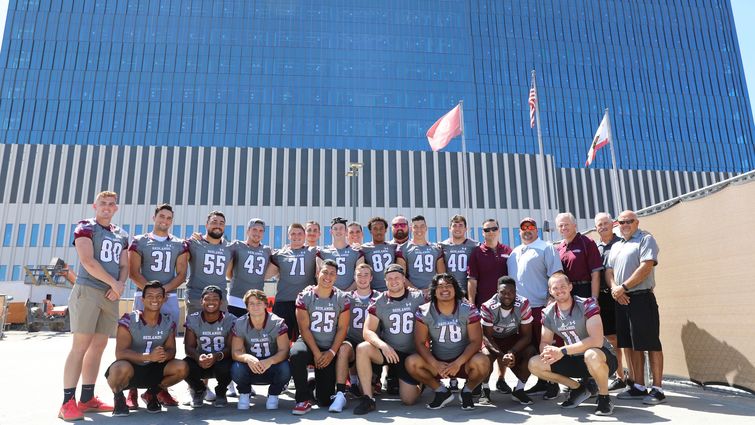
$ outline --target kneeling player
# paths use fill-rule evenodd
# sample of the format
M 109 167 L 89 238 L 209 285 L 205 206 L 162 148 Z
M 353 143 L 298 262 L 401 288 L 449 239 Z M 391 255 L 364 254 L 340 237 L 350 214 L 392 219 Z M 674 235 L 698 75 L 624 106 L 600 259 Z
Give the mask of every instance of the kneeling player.
M 159 312 L 165 300 L 165 290 L 158 281 L 152 281 L 143 288 L 144 311 L 138 310 L 125 314 L 119 321 L 116 340 L 116 361 L 110 365 L 105 374 L 109 385 L 114 393 L 114 405 L 113 416 L 127 416 L 129 411 L 123 391 L 127 388 L 146 388 L 147 411 L 151 413 L 162 412 L 162 407 L 157 397 L 158 392 L 178 383 L 188 375 L 189 368 L 185 361 L 174 359 L 176 353 L 175 336 L 176 323 L 168 316 Z
M 574 408 L 590 397 L 590 393 L 586 386 L 570 378 L 594 378 L 599 388 L 598 404 L 595 413 L 599 415 L 610 415 L 613 410 L 613 404 L 608 394 L 608 377 L 617 369 L 617 360 L 613 348 L 604 337 L 599 307 L 593 298 L 582 298 L 571 295 L 572 285 L 564 274 L 556 274 L 548 280 L 549 293 L 556 300 L 543 310 L 542 329 L 540 348 L 540 355 L 533 356 L 529 362 L 529 368 L 532 373 L 540 378 L 553 382 L 557 382 L 570 388 L 569 398 L 560 405 L 564 408 Z M 562 338 L 565 345 L 561 347 L 553 346 L 554 334 Z
M 528 368 L 528 360 L 536 353 L 531 345 L 533 319 L 529 301 L 516 293 L 516 283 L 514 279 L 508 276 L 502 276 L 498 281 L 498 293 L 482 304 L 480 310 L 483 331 L 484 353 L 489 357 L 491 369 L 494 361 L 501 358 L 504 365 L 512 370 L 518 379 L 517 385 L 512 392 L 512 399 L 526 405 L 533 403 L 531 399 L 524 391 L 525 384 L 530 375 Z M 490 390 L 483 387 L 483 396 L 490 400 Z
M 441 383 L 440 378 L 461 378 L 467 380 L 461 392 L 462 410 L 474 410 L 472 390 L 488 376 L 490 369 L 489 360 L 479 351 L 482 344 L 482 331 L 478 309 L 463 299 L 463 293 L 456 279 L 450 274 L 444 273 L 434 276 L 429 288 L 431 301 L 421 306 L 416 313 L 416 323 L 414 337 L 417 353 L 407 357 L 407 369 L 412 376 L 435 391 L 435 396 L 432 402 L 426 405 L 430 409 L 439 409 L 453 401 L 453 393 Z M 430 348 L 425 344 L 430 340 Z
M 233 379 L 237 384 L 239 393 L 238 410 L 246 410 L 250 408 L 251 384 L 269 384 L 266 409 L 273 410 L 278 408 L 279 396 L 291 378 L 291 373 L 288 359 L 289 355 L 289 346 L 288 329 L 284 320 L 272 313 L 267 312 L 267 297 L 263 290 L 253 289 L 246 292 L 243 298 L 248 313 L 237 320 L 233 328 L 232 350 L 234 362 L 231 370 Z
M 346 341 L 339 350 L 337 361 L 337 382 L 345 382 L 347 372 L 348 373 L 351 393 L 356 396 L 362 395 L 355 363 L 357 346 L 364 341 L 363 330 L 368 308 L 372 301 L 380 294 L 371 289 L 372 269 L 369 265 L 361 263 L 356 266 L 354 284 L 356 289 L 348 294 L 351 308 L 351 316 Z
M 418 383 L 406 370 L 406 359 L 416 351 L 413 338 L 415 317 L 414 313 L 426 301 L 421 291 L 406 288 L 403 266 L 392 263 L 385 272 L 385 280 L 388 289 L 377 297 L 368 308 L 368 314 L 365 320 L 363 332 L 364 341 L 357 347 L 357 368 L 363 393 L 360 404 L 354 409 L 354 414 L 362 415 L 375 410 L 376 404 L 373 395 L 372 377 L 374 364 L 380 365 L 387 364 L 394 369 L 399 381 L 399 395 L 404 404 L 413 406 L 420 394 Z M 382 335 L 378 335 L 378 329 L 382 329 Z
M 230 336 L 236 317 L 229 313 L 221 311 L 222 291 L 218 286 L 211 285 L 204 288 L 200 298 L 202 311 L 194 313 L 188 316 L 185 324 L 186 330 L 184 339 L 186 356 L 185 360 L 189 366 L 189 374 L 186 379 L 192 393 L 192 407 L 199 408 L 203 406 L 207 387 L 202 379 L 214 378 L 218 381 L 215 390 L 216 397 L 213 403 L 214 407 L 225 407 L 227 403 L 226 392 L 231 380 Z

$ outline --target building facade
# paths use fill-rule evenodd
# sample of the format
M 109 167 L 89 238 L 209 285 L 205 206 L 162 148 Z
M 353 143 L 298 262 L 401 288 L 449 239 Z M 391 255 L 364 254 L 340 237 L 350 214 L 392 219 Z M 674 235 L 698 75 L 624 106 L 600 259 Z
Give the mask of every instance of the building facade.
M 221 208 L 229 218 L 228 236 L 241 237 L 246 219 L 257 215 L 269 221 L 268 243 L 277 247 L 285 243 L 285 225 L 314 218 L 324 224 L 335 215 L 351 218 L 353 204 L 360 222 L 374 215 L 423 214 L 428 218 L 431 239 L 445 238 L 450 215 L 466 213 L 476 239 L 483 219 L 495 216 L 505 228 L 503 241 L 516 245 L 518 219 L 527 215 L 550 220 L 560 211 L 573 211 L 584 229 L 597 211 L 613 211 L 613 198 L 619 196 L 622 207 L 639 209 L 748 170 L 755 164 L 752 117 L 729 0 L 627 2 L 616 0 L 319 1 L 309 0 L 185 0 L 73 1 L 10 0 L 0 56 L 0 219 L 0 280 L 19 280 L 23 264 L 46 264 L 53 255 L 76 262 L 71 243 L 73 222 L 90 214 L 94 193 L 109 188 L 122 194 L 117 220 L 133 234 L 147 232 L 154 204 L 168 201 L 177 207 L 175 234 L 183 236 L 200 229 L 207 211 Z M 463 99 L 469 182 L 462 184 L 465 161 L 458 139 L 440 153 L 430 153 L 424 134 L 434 121 Z M 614 194 L 609 181 L 610 155 L 602 150 L 590 170 L 583 167 L 587 149 L 606 107 L 611 115 L 622 192 Z M 536 69 L 547 179 L 538 180 L 536 131 L 530 128 L 527 101 L 531 70 Z M 364 164 L 358 178 L 344 176 L 352 161 Z M 548 206 L 541 205 L 538 192 L 548 189 Z M 351 196 L 351 183 L 358 186 L 356 198 Z

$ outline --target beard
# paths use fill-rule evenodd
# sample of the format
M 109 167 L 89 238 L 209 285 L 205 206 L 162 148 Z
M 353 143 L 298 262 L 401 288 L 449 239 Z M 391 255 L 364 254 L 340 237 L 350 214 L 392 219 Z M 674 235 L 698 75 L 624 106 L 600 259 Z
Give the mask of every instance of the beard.
M 224 233 L 224 229 L 215 229 L 213 230 L 208 230 L 207 234 L 211 237 L 216 239 L 220 239 L 222 238 Z
M 397 239 L 403 239 L 407 238 L 408 234 L 409 233 L 403 230 L 396 230 L 394 233 L 394 238 Z

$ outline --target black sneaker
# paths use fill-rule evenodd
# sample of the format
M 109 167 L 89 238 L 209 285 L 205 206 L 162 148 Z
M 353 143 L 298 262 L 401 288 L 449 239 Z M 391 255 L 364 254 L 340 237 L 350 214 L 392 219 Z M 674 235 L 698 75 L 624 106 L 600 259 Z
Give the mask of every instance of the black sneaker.
M 130 412 L 129 408 L 126 402 L 126 399 L 122 392 L 120 391 L 114 394 L 114 406 L 112 414 L 113 417 L 118 417 L 129 416 Z
M 524 391 L 529 395 L 536 395 L 541 393 L 545 393 L 547 389 L 548 382 L 540 379 L 539 378 L 535 385 Z
M 435 392 L 434 398 L 432 402 L 426 405 L 427 408 L 434 410 L 442 408 L 453 401 L 455 395 L 451 391 L 447 389 L 446 391 L 442 392 Z
M 449 388 L 451 392 L 459 392 L 458 382 L 457 378 L 451 378 L 449 381 Z
M 601 416 L 607 416 L 612 415 L 614 406 L 610 396 L 606 395 L 598 395 L 597 404 L 596 411 L 595 409 L 595 414 Z
M 643 399 L 643 404 L 651 405 L 655 405 L 667 402 L 666 401 L 666 398 L 663 392 L 655 388 L 651 388 L 653 389 Z
M 579 388 L 570 390 L 569 396 L 567 400 L 560 404 L 562 408 L 575 408 L 581 404 L 581 403 L 590 398 L 590 393 L 585 385 L 580 385 Z
M 525 389 L 520 389 L 512 391 L 511 396 L 512 400 L 518 402 L 523 405 L 529 405 L 533 403 L 533 401 L 527 394 L 524 390 Z
M 464 410 L 474 410 L 475 408 L 474 400 L 473 396 L 471 392 L 462 391 L 460 395 L 461 400 L 462 404 L 461 409 Z
M 363 415 L 376 410 L 376 403 L 374 399 L 367 396 L 360 396 L 361 402 L 354 408 L 353 413 L 356 415 Z
M 559 384 L 547 382 L 546 384 L 546 388 L 545 393 L 542 398 L 545 400 L 550 400 L 554 399 L 558 397 L 560 393 L 560 388 Z
M 590 398 L 597 397 L 599 391 L 598 386 L 596 382 L 593 378 L 588 378 L 583 381 L 583 383 L 587 388 L 590 393 Z
M 481 396 L 482 392 L 482 384 L 477 385 L 472 391 L 472 394 L 473 398 L 478 398 Z
M 621 379 L 617 377 L 617 378 L 612 381 L 609 385 L 608 391 L 615 391 L 621 389 L 626 388 L 627 385 L 626 382 Z
M 481 390 L 481 394 L 479 398 L 479 403 L 482 404 L 492 404 L 491 393 L 491 392 L 490 388 L 484 387 Z
M 399 393 L 399 385 L 398 378 L 394 377 L 388 377 L 386 381 L 386 390 L 387 394 L 392 395 L 398 395 Z
M 349 394 L 354 398 L 359 398 L 364 395 L 360 385 L 358 384 L 351 384 L 349 387 Z
M 616 398 L 624 400 L 627 399 L 644 399 L 648 394 L 648 390 L 642 390 L 638 389 L 635 385 L 631 385 L 627 390 L 618 394 Z
M 512 390 L 506 382 L 505 379 L 499 378 L 497 381 L 496 385 L 496 389 L 500 392 L 504 394 L 511 394 Z
M 158 400 L 156 395 L 148 391 L 143 398 L 146 398 L 147 404 L 147 413 L 158 413 L 162 412 L 162 405 Z

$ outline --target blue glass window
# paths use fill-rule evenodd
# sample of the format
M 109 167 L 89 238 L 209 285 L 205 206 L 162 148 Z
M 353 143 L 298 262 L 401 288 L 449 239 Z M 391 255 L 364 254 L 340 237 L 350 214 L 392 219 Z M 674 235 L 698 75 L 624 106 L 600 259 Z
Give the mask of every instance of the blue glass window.
M 57 226 L 56 239 L 56 246 L 58 247 L 62 247 L 66 246 L 66 242 L 65 235 L 66 225 L 64 224 L 60 224 Z
M 34 247 L 36 247 L 38 243 L 39 232 L 40 226 L 39 224 L 32 224 L 29 243 L 29 246 Z
M 11 244 L 12 239 L 13 225 L 9 223 L 5 225 L 5 230 L 3 240 L 3 246 L 7 247 L 12 245 Z
M 53 228 L 52 224 L 45 224 L 44 229 L 43 242 L 43 246 L 46 247 L 50 247 L 52 242 L 52 230 Z
M 14 265 L 12 268 L 12 272 L 11 281 L 18 281 L 22 280 L 22 275 L 23 271 L 21 265 Z

